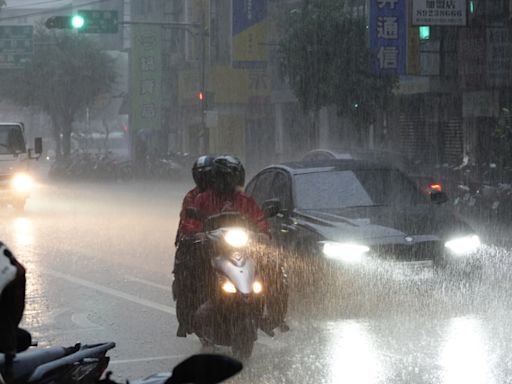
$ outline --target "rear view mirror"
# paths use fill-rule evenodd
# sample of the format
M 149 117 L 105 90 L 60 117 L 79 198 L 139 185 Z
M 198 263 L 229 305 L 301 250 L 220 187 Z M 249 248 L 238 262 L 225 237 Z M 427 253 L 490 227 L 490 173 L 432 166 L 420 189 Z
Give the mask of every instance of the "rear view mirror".
M 439 205 L 445 203 L 449 200 L 447 195 L 445 192 L 439 191 L 432 191 L 430 195 L 431 200 L 434 204 L 438 204 Z
M 233 376 L 242 370 L 243 366 L 241 362 L 232 358 L 225 356 L 213 354 L 199 354 L 190 357 L 176 366 L 173 370 L 172 375 L 164 384 L 176 384 L 195 383 L 212 384 L 219 383 Z
M 275 216 L 279 213 L 281 212 L 281 204 L 279 200 L 280 199 L 272 199 L 265 201 L 262 205 L 262 209 L 264 214 L 266 218 L 274 217 Z
M 34 151 L 37 155 L 41 155 L 43 151 L 42 137 L 36 137 L 34 141 Z

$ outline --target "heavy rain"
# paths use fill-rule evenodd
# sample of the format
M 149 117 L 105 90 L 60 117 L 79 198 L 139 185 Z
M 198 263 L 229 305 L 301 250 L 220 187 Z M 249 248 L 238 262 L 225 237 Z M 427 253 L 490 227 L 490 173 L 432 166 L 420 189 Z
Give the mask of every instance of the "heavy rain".
M 146 383 L 225 382 L 232 383 L 379 383 L 499 384 L 512 382 L 512 0 L 0 0 L 0 383 Z

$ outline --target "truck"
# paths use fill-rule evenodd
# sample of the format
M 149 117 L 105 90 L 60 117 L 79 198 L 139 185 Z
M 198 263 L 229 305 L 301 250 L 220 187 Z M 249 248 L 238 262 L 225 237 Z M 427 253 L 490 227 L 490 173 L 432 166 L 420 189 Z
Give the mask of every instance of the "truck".
M 23 211 L 27 200 L 33 187 L 33 177 L 30 170 L 30 165 L 34 160 L 38 160 L 42 153 L 42 138 L 39 137 L 34 139 L 34 148 L 27 149 L 24 124 L 20 122 L 13 123 L 7 122 L 0 122 L 0 205 L 10 205 L 18 211 Z

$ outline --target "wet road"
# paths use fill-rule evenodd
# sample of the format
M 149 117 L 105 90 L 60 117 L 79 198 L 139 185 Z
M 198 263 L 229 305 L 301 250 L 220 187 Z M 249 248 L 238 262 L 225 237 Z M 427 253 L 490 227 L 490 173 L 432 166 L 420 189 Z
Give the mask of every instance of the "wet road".
M 107 185 L 80 184 L 64 185 L 41 185 L 28 203 L 26 214 L 19 215 L 6 208 L 1 211 L 0 236 L 15 252 L 28 269 L 28 295 L 24 326 L 31 331 L 41 346 L 82 342 L 116 341 L 118 347 L 110 353 L 116 378 L 134 378 L 169 369 L 186 356 L 201 350 L 196 338 L 179 339 L 174 336 L 177 326 L 170 290 L 173 243 L 180 200 L 188 185 L 130 183 Z M 273 339 L 262 335 L 245 370 L 232 383 L 512 383 L 512 343 L 511 252 L 506 249 L 492 246 L 489 239 L 482 256 L 485 260 L 483 284 L 456 278 L 442 279 L 429 275 L 414 279 L 358 279 L 352 290 L 342 284 L 332 285 L 324 292 L 307 289 L 291 298 L 289 320 L 292 330 Z

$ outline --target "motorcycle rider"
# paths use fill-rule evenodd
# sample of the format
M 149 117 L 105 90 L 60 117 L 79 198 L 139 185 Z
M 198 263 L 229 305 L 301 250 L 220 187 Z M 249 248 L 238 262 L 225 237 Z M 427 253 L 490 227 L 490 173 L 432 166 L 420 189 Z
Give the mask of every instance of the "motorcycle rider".
M 212 178 L 212 169 L 214 156 L 202 155 L 194 163 L 192 169 L 192 175 L 196 186 L 186 194 L 183 200 L 180 215 L 180 220 L 175 242 L 176 249 L 173 273 L 174 273 L 174 279 L 172 287 L 174 298 L 176 302 L 176 313 L 179 325 L 177 332 L 177 337 L 186 337 L 186 333 L 191 333 L 191 317 L 199 305 L 197 295 L 193 295 L 195 289 L 198 271 L 195 267 L 197 264 L 195 258 L 196 253 L 193 248 L 193 244 L 190 240 L 183 236 L 182 228 L 186 213 L 186 209 L 193 206 L 195 198 L 210 187 Z
M 270 239 L 269 225 L 262 211 L 254 199 L 243 192 L 243 186 L 245 182 L 245 170 L 240 160 L 234 156 L 223 155 L 216 158 L 213 162 L 213 180 L 211 189 L 199 194 L 194 201 L 194 207 L 201 217 L 207 217 L 224 212 L 239 212 L 254 224 L 262 235 L 260 240 L 265 243 Z M 266 333 L 273 335 L 273 329 L 280 326 L 283 331 L 289 330 L 284 320 L 286 314 L 288 293 L 284 270 L 281 264 L 269 258 L 260 262 L 265 276 L 271 276 L 267 282 L 268 286 L 267 309 L 268 315 L 264 320 L 261 327 Z M 202 222 L 187 217 L 182 225 L 183 232 L 189 235 L 200 233 L 202 229 Z M 275 270 L 277 273 L 270 272 Z

